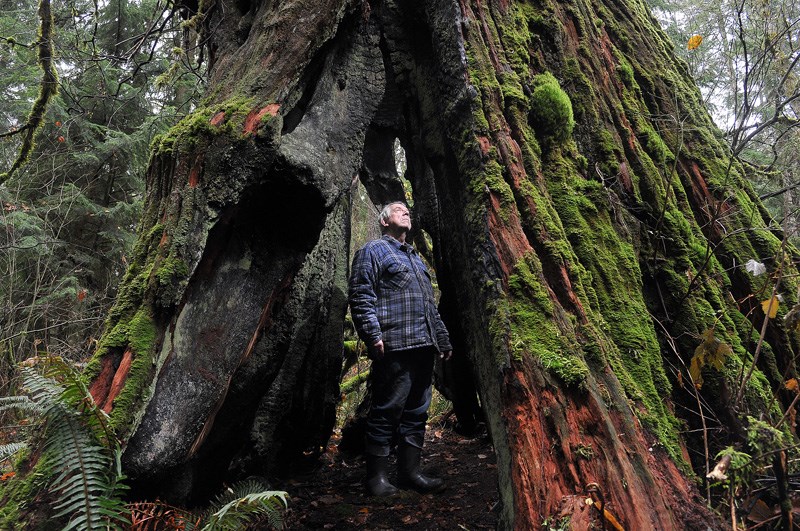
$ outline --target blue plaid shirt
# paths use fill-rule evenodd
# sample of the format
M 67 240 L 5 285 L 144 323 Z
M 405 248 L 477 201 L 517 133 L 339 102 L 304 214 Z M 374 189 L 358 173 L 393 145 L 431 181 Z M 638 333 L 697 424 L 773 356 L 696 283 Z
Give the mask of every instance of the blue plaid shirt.
M 448 334 L 436 307 L 430 274 L 412 246 L 401 242 L 385 234 L 381 239 L 369 242 L 355 253 L 349 286 L 349 300 L 353 321 L 360 338 L 370 346 L 383 339 L 385 351 L 397 351 L 426 346 L 435 346 L 441 353 L 452 350 Z

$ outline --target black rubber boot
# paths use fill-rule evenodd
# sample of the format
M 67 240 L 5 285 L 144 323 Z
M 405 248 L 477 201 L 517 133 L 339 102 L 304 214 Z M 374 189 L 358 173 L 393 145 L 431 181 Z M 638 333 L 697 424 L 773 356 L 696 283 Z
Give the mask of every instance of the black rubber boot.
M 438 492 L 444 489 L 445 485 L 442 479 L 430 477 L 423 474 L 420 467 L 421 453 L 422 449 L 406 444 L 398 445 L 398 486 L 402 489 L 412 489 L 420 493 L 425 493 Z
M 368 495 L 373 496 L 384 497 L 391 496 L 397 493 L 398 489 L 389 482 L 388 475 L 388 456 L 378 456 L 367 454 L 366 458 L 367 476 L 365 482 L 365 488 Z

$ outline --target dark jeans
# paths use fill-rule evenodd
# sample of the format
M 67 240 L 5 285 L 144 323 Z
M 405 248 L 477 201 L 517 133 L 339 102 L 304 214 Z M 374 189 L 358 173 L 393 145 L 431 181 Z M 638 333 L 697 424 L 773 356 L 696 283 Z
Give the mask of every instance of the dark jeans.
M 367 418 L 366 439 L 366 453 L 378 456 L 388 456 L 392 440 L 396 431 L 399 442 L 422 448 L 427 418 L 427 413 L 431 400 L 431 381 L 435 356 L 438 352 L 434 346 L 391 352 L 387 352 L 381 360 L 373 361 L 370 376 L 372 396 L 371 407 Z

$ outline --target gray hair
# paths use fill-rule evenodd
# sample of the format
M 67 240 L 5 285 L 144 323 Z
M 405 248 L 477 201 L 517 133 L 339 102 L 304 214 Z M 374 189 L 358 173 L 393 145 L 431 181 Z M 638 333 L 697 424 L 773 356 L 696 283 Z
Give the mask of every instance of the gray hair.
M 408 205 L 403 201 L 393 201 L 386 204 L 381 211 L 379 217 L 380 222 L 388 220 L 391 214 L 391 207 L 394 205 L 400 204 L 408 208 Z M 386 229 L 385 228 L 382 223 L 380 223 L 382 232 Z

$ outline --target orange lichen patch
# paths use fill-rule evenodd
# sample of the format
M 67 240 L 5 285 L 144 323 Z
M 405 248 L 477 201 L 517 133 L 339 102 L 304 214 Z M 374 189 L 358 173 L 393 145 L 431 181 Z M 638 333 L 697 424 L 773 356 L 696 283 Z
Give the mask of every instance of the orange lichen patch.
M 519 189 L 520 183 L 527 178 L 527 173 L 522 162 L 523 158 L 521 150 L 518 144 L 507 131 L 498 133 L 497 145 L 505 167 L 511 177 L 516 189 Z
M 125 352 L 119 366 L 116 371 L 107 396 L 105 401 L 101 409 L 106 413 L 110 413 L 113 408 L 113 401 L 123 389 L 124 385 L 131 367 L 133 354 L 131 349 L 129 347 Z
M 491 147 L 491 143 L 488 137 L 484 136 L 478 136 L 477 138 L 480 148 L 481 152 L 484 156 L 488 155 Z
M 210 119 L 210 124 L 213 126 L 219 126 L 225 121 L 226 115 L 225 111 L 221 111 L 217 113 Z
M 492 37 L 492 33 L 488 25 L 486 18 L 486 12 L 487 8 L 484 8 L 482 4 L 482 0 L 478 0 L 475 2 L 481 25 L 483 42 L 489 51 L 490 59 L 496 72 L 503 72 L 503 66 L 501 63 L 496 46 L 496 41 Z
M 564 295 L 571 306 L 571 310 L 575 313 L 582 323 L 588 323 L 589 320 L 582 303 L 577 296 L 571 283 L 568 270 L 565 264 L 561 264 L 558 270 L 559 282 L 563 290 Z
M 273 117 L 277 115 L 280 105 L 275 103 L 266 106 L 258 110 L 251 111 L 246 118 L 243 129 L 243 133 L 256 134 L 262 123 L 261 121 L 264 116 L 268 115 Z
M 116 369 L 115 364 L 114 355 L 106 355 L 101 360 L 101 367 L 100 372 L 91 385 L 89 389 L 90 394 L 96 404 L 103 404 L 107 398 L 114 374 Z
M 606 31 L 602 29 L 599 48 L 605 64 L 605 68 L 601 70 L 604 83 L 604 88 L 609 89 L 608 85 L 611 81 L 611 76 L 607 73 L 615 71 L 616 65 L 611 48 L 613 46 Z M 617 83 L 615 83 L 619 91 L 621 89 L 621 84 L 617 78 Z
M 714 217 L 714 212 L 717 202 L 712 195 L 697 163 L 693 161 L 689 164 L 689 168 L 686 168 L 684 163 L 681 163 L 682 169 L 689 174 L 692 180 L 691 194 L 695 208 L 702 212 L 706 218 L 705 221 L 708 222 Z M 716 235 L 719 236 L 719 227 L 717 223 L 709 225 Z M 715 214 L 720 214 L 720 211 Z
M 581 42 L 581 40 L 579 37 L 578 32 L 572 17 L 566 17 L 566 19 L 564 22 L 564 28 L 566 33 L 568 37 L 566 41 L 572 50 L 576 49 L 577 44 Z
M 603 529 L 602 525 L 596 524 L 593 515 L 593 511 L 592 506 L 587 505 L 585 496 L 581 494 L 575 494 L 562 497 L 561 504 L 557 516 L 559 521 L 569 521 L 570 528 L 578 530 Z
M 191 188 L 195 188 L 199 182 L 200 175 L 202 170 L 204 156 L 200 153 L 195 160 L 195 162 L 190 171 L 188 183 Z

